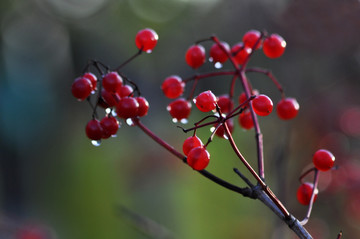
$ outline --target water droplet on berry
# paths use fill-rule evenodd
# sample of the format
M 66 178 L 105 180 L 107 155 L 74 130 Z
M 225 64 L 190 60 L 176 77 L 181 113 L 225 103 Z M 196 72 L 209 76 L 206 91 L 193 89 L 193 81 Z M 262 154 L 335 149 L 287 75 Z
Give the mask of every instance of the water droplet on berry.
M 173 123 L 177 123 L 179 121 L 175 118 L 173 118 L 172 121 Z
M 196 105 L 196 98 L 194 98 L 193 101 Z
M 91 141 L 92 145 L 93 145 L 97 147 L 101 145 L 101 140 L 93 140 Z
M 132 126 L 134 126 L 134 123 L 131 118 L 130 118 L 126 119 L 126 121 L 127 125 Z
M 118 116 L 117 115 L 116 111 L 111 111 L 112 116 L 114 117 Z
M 111 108 L 106 108 L 105 110 L 106 114 L 109 114 L 111 112 Z
M 188 122 L 188 120 L 184 118 L 185 119 L 181 119 L 180 122 L 183 124 L 187 124 Z
M 229 139 L 227 135 L 225 133 L 222 137 L 226 140 L 228 140 Z
M 166 107 L 167 111 L 170 111 L 172 109 L 170 108 L 172 107 L 168 106 Z
M 213 133 L 215 129 L 215 127 L 211 127 L 210 130 L 211 133 Z
M 209 57 L 209 62 L 213 62 L 213 58 L 211 57 Z
M 92 89 L 91 94 L 95 94 L 96 92 L 97 91 L 93 90 Z
M 153 50 L 147 50 L 146 53 L 150 54 L 152 51 Z
M 117 136 L 117 134 L 115 134 L 111 135 L 112 138 L 116 138 Z
M 224 65 L 219 62 L 216 62 L 214 65 L 215 68 L 217 69 L 221 69 L 223 66 Z

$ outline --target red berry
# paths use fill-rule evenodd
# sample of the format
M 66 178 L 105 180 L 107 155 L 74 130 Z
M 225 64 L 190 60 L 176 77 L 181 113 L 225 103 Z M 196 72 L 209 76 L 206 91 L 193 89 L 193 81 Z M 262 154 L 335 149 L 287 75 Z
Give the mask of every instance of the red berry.
M 245 92 L 242 92 L 239 96 L 238 101 L 240 106 L 242 104 L 248 99 Z M 252 95 L 259 95 L 259 94 L 258 90 L 254 89 L 253 91 L 252 89 Z M 242 107 L 248 107 L 248 102 L 247 104 Z
M 299 109 L 299 105 L 295 98 L 287 98 L 280 100 L 277 104 L 276 111 L 277 109 L 277 114 L 281 119 L 286 120 L 292 119 L 297 116 Z
M 193 148 L 203 146 L 203 144 L 200 138 L 199 138 L 195 135 L 196 136 L 191 136 L 186 139 L 183 144 L 183 151 L 186 156 L 188 155 L 188 154 Z
M 39 226 L 27 226 L 23 228 L 20 228 L 16 233 L 15 239 L 46 239 L 50 238 L 49 233 L 45 228 L 37 227 Z M 13 238 L 12 236 L 11 238 Z
M 286 42 L 280 35 L 276 34 L 272 34 L 264 40 L 263 47 L 263 51 L 266 56 L 270 58 L 277 58 L 281 56 L 284 53 L 286 45 Z
M 190 114 L 191 110 L 191 103 L 188 101 L 184 99 L 180 98 L 170 103 L 167 107 L 167 109 L 172 117 L 177 120 L 187 119 Z
M 210 90 L 200 93 L 194 100 L 194 101 L 198 109 L 203 112 L 208 112 L 215 109 L 216 107 L 217 98 L 216 97 Z
M 273 107 L 273 104 L 271 100 L 268 96 L 261 94 L 257 96 L 252 100 L 252 105 L 254 110 L 257 115 L 261 116 L 265 116 L 269 115 L 272 111 Z
M 240 126 L 244 129 L 248 130 L 253 128 L 254 126 L 253 120 L 251 114 L 252 113 L 248 110 L 245 111 L 239 115 L 239 118 L 238 118 Z
M 86 78 L 82 77 L 75 79 L 75 81 L 73 82 L 71 90 L 74 97 L 80 100 L 84 100 L 85 99 L 90 95 L 92 90 L 92 86 L 90 80 Z
M 189 66 L 195 69 L 198 68 L 204 64 L 206 59 L 205 52 L 205 48 L 201 45 L 197 44 L 195 45 L 191 45 L 193 46 L 189 47 L 186 53 L 185 58 L 186 61 Z
M 118 94 L 121 98 L 124 97 L 132 97 L 133 95 L 133 88 L 131 86 L 127 85 L 122 85 L 117 92 Z
M 261 34 L 259 31 L 255 30 L 251 30 L 247 32 L 246 32 L 242 39 L 245 46 L 250 48 L 252 49 L 256 47 L 256 49 L 259 49 L 261 47 L 262 41 L 260 40 Z M 256 42 L 258 44 L 255 46 Z
M 147 100 L 143 97 L 139 96 L 140 97 L 135 97 L 135 98 L 137 101 L 139 105 L 138 109 L 138 113 L 136 114 L 140 117 L 144 117 L 143 116 L 147 115 L 149 107 L 149 104 Z
M 300 203 L 304 205 L 309 205 L 310 203 L 311 198 L 314 186 L 312 183 L 305 183 L 301 184 L 297 191 L 297 198 L 299 202 Z M 314 203 L 316 201 L 318 193 L 318 189 L 315 189 Z
M 97 87 L 97 78 L 93 73 L 89 72 L 88 72 L 84 74 L 83 77 L 89 79 L 92 85 L 92 90 L 95 91 Z
M 138 112 L 139 105 L 138 101 L 134 98 L 130 97 L 124 97 L 120 99 L 116 106 L 116 112 L 118 116 L 118 117 L 126 119 L 128 118 L 132 118 L 137 116 Z
M 238 64 L 242 65 L 246 60 L 248 58 L 252 51 L 250 47 L 244 46 L 244 44 L 242 42 L 235 45 L 231 48 L 231 53 L 233 54 L 235 62 Z
M 141 51 L 149 52 L 149 53 L 153 50 L 156 45 L 158 40 L 158 36 L 156 32 L 154 30 L 147 28 L 142 30 L 141 30 L 136 34 L 135 41 L 137 48 L 143 50 Z
M 321 171 L 327 171 L 333 167 L 334 165 L 335 158 L 333 154 L 329 151 L 324 149 L 319 149 L 321 150 L 316 151 L 313 157 L 313 162 L 316 168 Z
M 228 95 L 222 95 L 218 97 L 217 103 L 220 108 L 221 112 L 227 114 L 225 113 L 229 113 L 233 108 L 233 103 L 231 99 L 230 99 Z
M 188 152 L 187 161 L 188 165 L 194 169 L 199 171 L 205 169 L 209 163 L 210 158 L 210 154 L 209 153 L 206 149 L 201 146 L 197 147 L 196 147 L 190 150 L 189 154 Z
M 223 138 L 227 138 L 227 135 L 225 130 L 223 126 L 221 126 L 216 130 L 215 134 L 219 137 Z M 234 129 L 234 124 L 232 119 L 230 119 L 226 121 L 227 125 L 229 129 L 230 133 L 232 133 Z M 215 126 L 216 128 L 216 125 Z
M 116 72 L 110 72 L 103 76 L 102 82 L 102 86 L 103 84 L 104 89 L 110 92 L 117 92 L 120 88 L 122 85 L 123 81 L 119 74 Z
M 230 51 L 230 47 L 228 43 L 224 42 L 220 42 L 221 46 L 225 49 L 225 51 L 221 48 L 219 44 L 216 43 L 212 45 L 212 46 L 210 49 L 210 56 L 215 64 L 217 62 L 224 63 L 228 58 L 227 52 L 228 54 Z
M 164 80 L 164 81 L 161 86 L 161 88 L 165 96 L 171 99 L 177 98 L 177 97 L 181 96 L 184 90 L 185 84 L 179 76 L 175 75 L 168 77 Z
M 115 135 L 117 132 L 119 127 L 119 123 L 116 119 L 115 117 L 111 116 L 105 116 L 100 122 L 101 125 L 103 129 L 103 134 L 102 138 L 108 138 L 112 135 Z
M 103 134 L 103 129 L 101 125 L 99 120 L 95 119 L 93 119 L 88 122 L 85 129 L 87 137 L 92 140 L 99 140 L 102 138 Z
M 102 99 L 104 100 L 107 106 L 107 107 L 111 107 L 115 106 L 118 101 L 119 101 L 120 97 L 118 94 L 119 93 L 115 93 L 109 92 L 104 89 L 102 89 L 101 92 Z

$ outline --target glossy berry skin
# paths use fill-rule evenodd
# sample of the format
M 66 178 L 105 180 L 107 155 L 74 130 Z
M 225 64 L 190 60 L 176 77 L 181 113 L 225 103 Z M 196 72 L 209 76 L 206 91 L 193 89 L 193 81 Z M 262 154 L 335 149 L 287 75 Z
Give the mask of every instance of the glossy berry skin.
M 239 96 L 238 100 L 239 104 L 240 105 L 244 103 L 247 99 L 246 93 L 244 92 L 242 92 Z M 259 95 L 259 94 L 258 90 L 254 89 L 256 90 L 252 90 L 252 95 Z M 244 107 L 248 107 L 248 103 L 243 106 Z
M 109 92 L 104 89 L 102 89 L 101 92 L 102 99 L 104 100 L 107 106 L 108 107 L 112 107 L 116 105 L 120 98 L 120 96 L 116 93 Z
M 311 198 L 313 190 L 314 187 L 312 183 L 304 183 L 300 185 L 297 191 L 297 198 L 300 204 L 305 205 L 309 205 L 310 203 Z M 318 193 L 318 191 L 319 190 L 315 189 L 314 203 L 316 201 Z
M 215 135 L 216 135 L 221 138 L 226 138 L 227 136 L 226 132 L 223 126 L 221 126 L 216 130 Z M 229 129 L 230 133 L 232 133 L 234 129 L 234 124 L 232 119 L 230 119 L 226 121 L 227 125 Z M 216 128 L 216 125 L 215 126 Z
M 167 98 L 173 99 L 178 97 L 181 96 L 184 90 L 185 84 L 179 76 L 175 75 L 171 76 L 170 76 L 165 79 L 161 86 L 161 88 L 164 94 Z
M 115 135 L 117 132 L 119 127 L 119 123 L 116 119 L 115 117 L 111 116 L 105 116 L 100 122 L 101 125 L 103 129 L 103 134 L 102 138 L 107 139 L 105 138 L 109 138 L 111 135 Z
M 258 41 L 260 42 L 256 45 L 256 49 L 259 49 L 261 46 L 262 42 L 261 40 L 259 41 L 261 34 L 259 31 L 255 30 L 250 30 L 244 34 L 243 39 L 242 39 L 245 46 L 250 48 L 253 49 L 255 48 L 255 45 Z
M 123 81 L 119 74 L 118 73 L 114 71 L 115 72 L 110 72 L 103 76 L 102 83 L 104 89 L 110 92 L 114 92 L 114 93 L 118 91 L 122 85 Z
M 187 157 L 187 162 L 189 166 L 196 170 L 200 171 L 206 168 L 209 163 L 210 158 L 210 154 L 209 153 L 206 149 L 201 146 L 197 147 L 196 147 L 190 150 Z
M 225 51 L 221 48 L 219 44 L 216 43 L 212 45 L 212 46 L 210 49 L 210 56 L 215 64 L 217 62 L 224 63 L 228 58 L 227 52 L 228 53 L 230 53 L 230 47 L 228 43 L 224 42 L 220 42 L 221 46 L 225 49 Z
M 286 47 L 286 42 L 280 35 L 276 34 L 272 34 L 264 40 L 263 47 L 263 51 L 266 56 L 270 58 L 277 58 L 281 56 L 284 52 Z
M 294 118 L 297 116 L 299 109 L 299 105 L 295 98 L 286 98 L 285 99 L 281 99 L 277 104 L 276 108 L 278 117 L 281 119 L 285 120 L 289 120 Z
M 118 94 L 121 98 L 124 97 L 129 97 L 133 96 L 133 88 L 131 86 L 127 85 L 122 85 L 117 92 Z
M 138 114 L 139 103 L 138 102 L 135 98 L 131 97 L 124 97 L 120 99 L 116 106 L 116 112 L 118 116 L 118 117 L 126 119 L 129 118 L 133 118 L 137 116 Z
M 136 45 L 138 49 L 147 52 L 151 52 L 155 47 L 159 38 L 158 37 L 157 33 L 153 30 L 149 28 L 145 28 L 147 29 L 140 30 L 136 35 L 135 40 Z
M 203 112 L 208 112 L 215 109 L 216 107 L 217 98 L 216 97 L 210 90 L 200 93 L 194 100 L 194 101 L 198 109 Z
M 195 135 L 196 136 L 191 136 L 186 139 L 183 144 L 183 151 L 186 156 L 188 156 L 188 154 L 192 149 L 196 147 L 200 147 L 204 145 L 203 144 L 200 138 L 199 138 Z
M 87 124 L 85 129 L 87 137 L 92 140 L 99 140 L 102 138 L 103 134 L 103 129 L 99 120 L 95 119 L 91 119 Z
M 72 91 L 73 96 L 79 100 L 83 100 L 87 98 L 91 93 L 92 89 L 92 86 L 90 80 L 86 78 L 82 77 L 76 79 L 75 80 L 72 85 L 71 91 Z
M 201 45 L 198 44 L 190 46 L 186 52 L 185 57 L 186 63 L 191 67 L 195 69 L 199 68 L 201 66 L 205 63 L 206 59 L 205 52 L 205 48 Z
M 233 108 L 233 103 L 231 99 L 230 99 L 228 95 L 222 95 L 218 97 L 217 103 L 220 108 L 221 112 L 227 114 L 225 113 L 229 113 Z
M 137 101 L 139 105 L 138 109 L 137 116 L 142 117 L 146 115 L 147 115 L 149 107 L 149 103 L 148 102 L 144 97 L 140 96 L 139 97 L 135 97 L 135 98 Z
M 244 129 L 248 130 L 253 128 L 254 126 L 253 120 L 251 114 L 252 113 L 248 110 L 245 111 L 239 115 L 238 122 L 239 120 L 239 125 Z
M 251 53 L 252 51 L 253 50 L 249 47 L 245 46 L 244 45 L 242 42 L 235 45 L 231 48 L 231 52 L 234 57 L 235 62 L 240 65 L 244 64 L 247 59 Z
M 191 110 L 191 103 L 188 101 L 182 98 L 180 98 L 170 103 L 167 107 L 167 109 L 172 117 L 173 118 L 177 120 L 187 119 L 190 114 Z
M 257 96 L 252 100 L 252 105 L 254 110 L 257 115 L 262 116 L 266 116 L 270 114 L 271 113 L 273 109 L 273 105 L 272 101 L 268 96 L 261 94 Z
M 327 171 L 331 169 L 334 165 L 335 157 L 330 151 L 323 149 L 319 149 L 321 150 L 316 151 L 314 155 L 313 156 L 313 162 L 316 168 L 321 171 Z
M 95 91 L 97 87 L 97 78 L 93 73 L 89 72 L 88 72 L 84 74 L 83 77 L 89 79 L 92 85 L 92 90 Z

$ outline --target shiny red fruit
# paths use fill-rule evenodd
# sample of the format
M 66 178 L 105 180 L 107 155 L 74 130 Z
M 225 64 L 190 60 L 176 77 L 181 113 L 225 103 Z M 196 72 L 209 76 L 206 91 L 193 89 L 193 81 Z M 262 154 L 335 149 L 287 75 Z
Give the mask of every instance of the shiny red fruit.
M 89 79 L 92 85 L 92 90 L 95 91 L 97 87 L 97 78 L 93 73 L 89 72 L 88 72 L 84 74 L 83 77 Z
M 118 117 L 126 119 L 128 118 L 132 118 L 137 116 L 138 112 L 139 105 L 138 101 L 134 98 L 130 97 L 124 97 L 120 99 L 116 106 L 116 112 Z
M 224 42 L 220 42 L 221 46 L 220 45 L 216 43 L 212 45 L 212 46 L 210 49 L 210 56 L 215 64 L 217 62 L 224 63 L 228 58 L 228 53 L 230 53 L 230 47 L 228 43 Z M 222 48 L 223 46 L 224 50 Z
M 122 85 L 117 92 L 120 97 L 120 98 L 125 97 L 132 97 L 133 95 L 133 88 L 131 86 L 127 85 Z
M 112 107 L 116 105 L 120 98 L 120 96 L 116 93 L 109 92 L 104 89 L 102 89 L 101 92 L 101 96 L 105 103 L 106 103 L 106 107 L 109 108 L 107 107 Z
M 254 110 L 257 115 L 262 116 L 266 116 L 270 114 L 271 113 L 273 109 L 273 105 L 272 101 L 268 96 L 261 94 L 257 96 L 252 100 L 252 105 Z
M 245 46 L 244 45 L 242 42 L 235 45 L 231 48 L 231 53 L 233 54 L 234 58 L 234 59 L 236 63 L 241 65 L 245 63 L 245 62 L 248 58 L 252 51 L 253 50 L 249 47 Z
M 191 67 L 195 69 L 198 68 L 204 64 L 206 60 L 205 52 L 205 48 L 201 45 L 198 44 L 190 46 L 186 52 L 185 57 L 186 63 Z
M 334 165 L 335 157 L 330 151 L 323 149 L 319 149 L 321 150 L 316 151 L 314 155 L 313 156 L 313 162 L 316 168 L 321 171 L 327 171 L 331 169 Z
M 245 111 L 239 115 L 238 122 L 239 120 L 239 125 L 244 129 L 248 130 L 253 128 L 254 126 L 253 120 L 251 114 L 252 113 L 248 110 Z
M 284 52 L 286 47 L 286 42 L 280 35 L 276 34 L 272 34 L 264 40 L 263 47 L 263 51 L 266 56 L 270 58 L 277 58 L 281 56 Z
M 217 103 L 220 108 L 221 112 L 227 114 L 225 113 L 229 113 L 233 108 L 233 103 L 231 99 L 230 99 L 228 95 L 222 95 L 218 97 Z
M 210 90 L 200 93 L 194 100 L 194 101 L 198 109 L 203 112 L 208 112 L 215 109 L 216 107 L 217 98 L 216 97 Z
M 259 49 L 261 47 L 262 41 L 263 40 L 259 40 L 261 36 L 261 33 L 257 30 L 250 30 L 244 34 L 243 39 L 242 39 L 245 46 L 250 48 L 253 49 Z
M 101 125 L 103 129 L 103 134 L 102 138 L 108 138 L 112 135 L 115 135 L 117 132 L 119 127 L 119 123 L 116 119 L 115 117 L 111 116 L 105 116 L 100 122 Z
M 188 152 L 187 161 L 188 165 L 194 169 L 199 171 L 205 169 L 209 163 L 210 158 L 210 154 L 209 153 L 206 149 L 201 146 L 197 147 L 196 147 L 190 150 L 189 154 Z
M 221 126 L 216 130 L 215 134 L 219 137 L 223 138 L 227 138 L 227 135 L 225 130 L 223 126 Z M 229 129 L 230 133 L 232 133 L 234 129 L 234 124 L 232 119 L 228 119 L 226 122 Z M 214 125 L 215 127 L 217 126 L 215 125 Z
M 103 134 L 103 129 L 99 120 L 95 119 L 91 119 L 87 124 L 85 129 L 87 137 L 92 140 L 99 140 L 102 138 Z
M 276 108 L 277 112 L 278 117 L 284 120 L 289 120 L 294 118 L 297 116 L 299 109 L 299 105 L 295 98 L 287 98 L 280 100 L 277 104 Z
M 92 85 L 89 79 L 82 77 L 76 79 L 75 80 L 72 85 L 71 91 L 72 91 L 73 96 L 79 100 L 83 100 L 87 98 L 91 93 L 92 89 Z
M 110 92 L 114 92 L 114 93 L 118 91 L 122 85 L 123 81 L 121 77 L 118 73 L 114 71 L 115 72 L 110 72 L 103 76 L 102 83 L 103 88 L 108 91 Z
M 137 116 L 142 117 L 146 115 L 147 115 L 149 107 L 149 104 L 147 100 L 143 97 L 139 96 L 140 97 L 135 97 L 135 98 L 137 101 L 139 105 L 138 109 Z
M 191 103 L 188 101 L 184 99 L 180 98 L 170 103 L 167 107 L 167 109 L 172 117 L 173 118 L 177 120 L 187 119 L 190 114 L 191 110 Z
M 181 96 L 184 90 L 185 84 L 179 76 L 175 75 L 171 76 L 170 76 L 165 79 L 161 86 L 161 88 L 165 96 L 171 99 L 177 98 L 177 97 Z
M 153 30 L 149 28 L 147 28 L 142 30 L 141 30 L 136 34 L 135 41 L 137 48 L 142 50 L 143 51 L 147 52 L 151 52 L 154 48 L 156 45 L 159 38 L 156 32 Z
M 300 204 L 301 203 L 303 205 L 309 205 L 310 203 L 311 198 L 313 190 L 314 187 L 312 183 L 304 183 L 302 184 L 301 184 L 297 191 L 297 198 Z M 315 189 L 314 203 L 316 201 L 318 193 L 318 189 Z
M 183 151 L 186 156 L 188 155 L 188 154 L 193 148 L 203 146 L 203 144 L 200 138 L 199 138 L 195 135 L 196 136 L 191 136 L 186 139 L 183 144 Z

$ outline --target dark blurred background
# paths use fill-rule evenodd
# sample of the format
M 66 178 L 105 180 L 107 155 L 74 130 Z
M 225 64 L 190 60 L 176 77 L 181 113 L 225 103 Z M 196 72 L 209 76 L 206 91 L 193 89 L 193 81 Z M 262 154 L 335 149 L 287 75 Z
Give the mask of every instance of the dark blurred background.
M 0 5 L 1 22 L 0 55 L 0 234 L 1 238 L 12 238 L 16 230 L 29 225 L 49 229 L 59 238 L 73 239 L 158 238 L 216 239 L 221 238 L 293 238 L 293 233 L 265 207 L 259 202 L 250 200 L 224 189 L 205 179 L 158 146 L 137 129 L 124 124 L 118 133 L 118 137 L 104 141 L 100 147 L 93 147 L 84 132 L 85 124 L 91 117 L 91 107 L 73 98 L 70 90 L 73 80 L 80 75 L 88 59 L 96 59 L 112 67 L 116 67 L 137 51 L 134 41 L 137 32 L 144 27 L 153 28 L 159 35 L 159 41 L 153 53 L 142 55 L 123 69 L 125 75 L 137 83 L 150 104 L 150 113 L 142 120 L 157 133 L 180 150 L 186 136 L 172 122 L 165 108 L 170 101 L 163 96 L 159 86 L 168 75 L 177 74 L 185 78 L 195 73 L 184 62 L 185 51 L 195 41 L 214 34 L 231 45 L 241 41 L 243 34 L 250 29 L 266 30 L 270 33 L 276 32 L 287 40 L 286 53 L 280 59 L 270 60 L 258 51 L 249 64 L 270 69 L 284 86 L 287 95 L 296 98 L 300 104 L 300 112 L 297 118 L 289 122 L 280 121 L 274 113 L 260 120 L 264 137 L 267 182 L 292 213 L 301 220 L 307 209 L 296 201 L 299 174 L 311 165 L 312 155 L 318 148 L 327 148 L 334 153 L 339 170 L 320 174 L 320 193 L 307 227 L 317 239 L 334 238 L 341 229 L 346 238 L 360 238 L 360 144 L 360 2 L 356 0 L 272 0 L 151 0 L 1 0 Z M 212 158 L 208 170 L 240 186 L 246 186 L 231 170 L 236 167 L 245 172 L 226 141 L 216 138 L 209 148 Z M 236 123 L 235 137 L 245 157 L 254 165 L 256 161 L 254 131 L 242 131 Z M 281 96 L 269 79 L 260 75 L 249 75 L 254 87 L 267 94 L 277 103 Z M 220 78 L 199 84 L 198 92 L 209 88 L 217 94 L 223 94 L 228 90 L 229 78 Z M 194 113 L 189 122 L 199 120 L 204 114 Z M 141 222 L 146 219 L 152 222 L 151 227 L 144 227 Z M 209 131 L 200 131 L 204 142 L 209 135 Z M 209 63 L 199 71 L 213 70 Z M 227 62 L 225 69 L 232 67 Z

